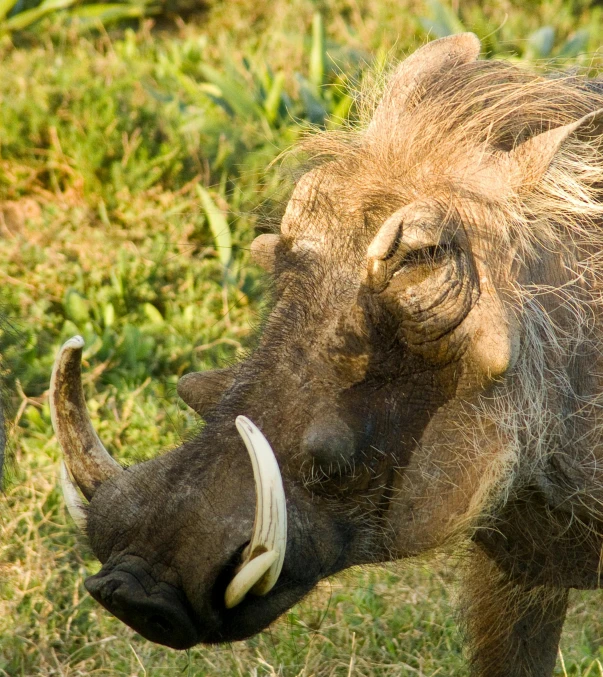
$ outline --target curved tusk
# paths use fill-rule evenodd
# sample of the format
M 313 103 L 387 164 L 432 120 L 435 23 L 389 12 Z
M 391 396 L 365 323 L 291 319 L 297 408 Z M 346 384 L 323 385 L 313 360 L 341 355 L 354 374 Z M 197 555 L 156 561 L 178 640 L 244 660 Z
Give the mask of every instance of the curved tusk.
M 281 571 L 285 555 L 287 536 L 287 516 L 286 503 L 279 466 L 269 443 L 254 423 L 244 416 L 237 416 L 235 423 L 248 451 L 252 463 L 256 492 L 256 511 L 251 541 L 245 553 L 247 562 L 264 552 L 274 550 L 278 553 L 279 557 L 266 573 L 265 577 L 254 586 L 253 593 L 260 595 L 267 594 L 275 584 Z
M 258 595 L 265 595 L 273 588 L 281 572 L 285 556 L 287 540 L 287 516 L 286 501 L 279 466 L 269 443 L 259 429 L 246 416 L 237 416 L 236 426 L 246 446 L 252 463 L 256 492 L 256 509 L 252 537 L 249 545 L 244 552 L 244 560 L 226 593 L 226 603 L 229 608 L 240 602 L 248 591 Z M 253 580 L 260 568 L 260 562 L 254 562 L 261 557 L 262 565 L 267 561 L 270 553 L 275 553 L 274 559 L 249 587 L 248 582 Z M 237 589 L 230 591 L 231 585 Z M 243 594 L 238 593 L 245 588 Z M 233 598 L 238 600 L 232 604 Z
M 64 499 L 69 513 L 78 528 L 83 531 L 85 530 L 87 518 L 84 504 L 71 479 L 65 462 L 61 460 L 60 480 Z
M 225 595 L 225 606 L 230 609 L 239 604 L 250 590 L 258 583 L 278 558 L 280 553 L 272 550 L 261 554 L 245 564 L 238 572 L 228 586 Z
M 65 456 L 67 465 L 75 481 L 86 498 L 90 500 L 100 484 L 124 469 L 113 459 L 101 442 L 93 428 L 87 412 L 81 380 L 81 357 L 84 341 L 81 336 L 75 336 L 63 344 L 56 358 L 52 374 L 49 393 L 49 400 L 52 424 L 58 441 Z

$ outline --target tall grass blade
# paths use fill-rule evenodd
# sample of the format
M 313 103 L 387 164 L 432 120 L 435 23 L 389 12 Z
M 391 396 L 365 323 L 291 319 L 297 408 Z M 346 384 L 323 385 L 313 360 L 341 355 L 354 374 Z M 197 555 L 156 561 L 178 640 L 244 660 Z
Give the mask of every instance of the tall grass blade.
M 550 26 L 544 26 L 531 34 L 528 39 L 526 52 L 525 56 L 530 59 L 543 59 L 549 57 L 554 46 L 555 36 L 555 29 Z
M 238 80 L 222 73 L 207 64 L 200 64 L 199 69 L 204 78 L 210 83 L 218 87 L 224 100 L 235 113 L 245 119 L 261 119 L 262 112 L 252 93 L 248 91 L 247 83 Z
M 577 31 L 572 37 L 567 40 L 557 55 L 558 58 L 572 58 L 577 56 L 582 53 L 587 52 L 589 43 L 590 35 L 589 30 L 585 29 L 582 29 Z
M 87 21 L 98 21 L 105 23 L 132 18 L 140 18 L 159 11 L 158 7 L 133 4 L 103 3 L 81 6 L 74 9 L 70 12 L 70 16 L 77 17 L 82 20 Z
M 310 81 L 316 88 L 320 88 L 325 82 L 326 52 L 326 44 L 324 23 L 322 15 L 318 12 L 313 15 L 312 32 L 312 44 L 311 48 L 309 77 Z
M 295 75 L 299 85 L 299 94 L 304 107 L 305 118 L 311 123 L 320 125 L 324 124 L 327 112 L 315 89 L 310 82 L 298 74 Z
M 434 38 L 440 38 L 459 33 L 465 32 L 466 28 L 455 12 L 449 7 L 441 3 L 437 0 L 428 0 L 427 4 L 430 11 L 430 17 L 421 17 L 419 21 L 424 31 Z
M 206 189 L 197 183 L 196 189 L 206 215 L 218 254 L 220 260 L 225 269 L 229 266 L 232 255 L 232 238 L 230 228 L 223 212 L 216 204 Z
M 39 6 L 19 13 L 9 18 L 3 23 L 2 28 L 8 30 L 21 30 L 30 26 L 39 20 L 45 15 L 57 10 L 65 9 L 73 5 L 76 0 L 44 0 Z
M 264 108 L 267 120 L 270 124 L 274 124 L 277 119 L 279 113 L 279 109 L 282 101 L 282 95 L 285 79 L 285 75 L 283 72 L 279 72 L 275 77 L 269 90 L 264 104 Z
M 0 20 L 3 20 L 6 16 L 16 4 L 19 0 L 0 0 Z

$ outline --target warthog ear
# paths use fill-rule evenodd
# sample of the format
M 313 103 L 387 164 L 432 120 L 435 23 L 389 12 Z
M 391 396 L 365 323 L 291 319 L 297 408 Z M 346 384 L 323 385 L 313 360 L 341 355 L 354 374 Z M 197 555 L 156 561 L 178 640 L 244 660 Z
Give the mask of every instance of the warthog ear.
M 234 382 L 234 375 L 231 369 L 226 368 L 200 372 L 192 372 L 181 377 L 177 385 L 177 392 L 181 399 L 192 409 L 202 417 L 218 404 L 224 393 Z
M 280 236 L 273 234 L 262 234 L 255 238 L 251 245 L 251 257 L 254 263 L 255 263 L 269 272 L 273 272 L 275 265 L 275 254 L 276 248 L 280 240 Z
M 375 112 L 371 126 L 378 126 L 382 118 L 389 116 L 392 108 L 403 108 L 407 105 L 409 98 L 418 85 L 429 77 L 445 70 L 450 70 L 457 66 L 475 61 L 479 55 L 482 44 L 474 33 L 462 33 L 435 40 L 418 49 L 401 63 L 390 78 L 384 95 Z
M 507 154 L 512 185 L 517 189 L 530 190 L 542 179 L 558 151 L 562 148 L 564 142 L 574 135 L 586 139 L 603 135 L 603 109 L 599 109 L 572 123 L 546 131 L 530 138 L 516 147 Z

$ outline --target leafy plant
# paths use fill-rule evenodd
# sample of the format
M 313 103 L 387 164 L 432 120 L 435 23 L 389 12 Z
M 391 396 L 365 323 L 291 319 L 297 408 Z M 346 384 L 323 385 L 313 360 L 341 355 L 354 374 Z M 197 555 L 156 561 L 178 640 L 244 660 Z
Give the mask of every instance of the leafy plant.
M 459 5 L 458 12 L 438 0 L 427 0 L 428 16 L 419 17 L 420 27 L 433 39 L 469 30 L 473 31 L 480 37 L 488 55 L 492 56 L 500 52 L 508 56 L 516 56 L 534 62 L 555 59 L 557 63 L 573 59 L 588 52 L 591 37 L 595 32 L 595 19 L 600 16 L 600 8 L 595 8 L 589 16 L 589 25 L 567 31 L 565 37 L 560 39 L 558 27 L 550 24 L 541 25 L 536 29 L 521 36 L 515 35 L 507 36 L 505 22 L 498 27 L 488 15 L 485 7 L 477 3 Z M 567 12 L 568 5 L 564 3 L 562 10 Z
M 33 7 L 29 7 L 20 0 L 0 0 L 0 31 L 9 32 L 23 30 L 31 27 L 44 17 L 65 10 L 69 10 L 66 15 L 71 20 L 76 18 L 82 22 L 95 22 L 108 23 L 128 19 L 139 18 L 157 13 L 159 9 L 154 0 L 141 0 L 135 3 L 98 3 L 82 5 L 79 0 L 43 0 Z

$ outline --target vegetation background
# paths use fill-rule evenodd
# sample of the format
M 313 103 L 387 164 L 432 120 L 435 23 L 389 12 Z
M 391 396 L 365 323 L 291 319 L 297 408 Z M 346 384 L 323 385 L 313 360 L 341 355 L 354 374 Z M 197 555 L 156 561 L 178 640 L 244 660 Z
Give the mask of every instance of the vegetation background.
M 419 676 L 464 675 L 460 633 L 454 621 L 454 570 L 442 558 L 429 565 L 351 571 L 326 583 L 262 635 L 246 642 L 179 653 L 148 643 L 107 613 L 84 592 L 83 579 L 99 567 L 68 517 L 57 487 L 58 449 L 51 430 L 47 391 L 53 357 L 62 342 L 77 332 L 86 337 L 85 384 L 91 414 L 102 438 L 118 459 L 126 464 L 150 457 L 198 430 L 199 422 L 174 395 L 178 376 L 235 361 L 250 344 L 266 281 L 247 259 L 252 237 L 276 222 L 289 187 L 288 173 L 270 164 L 311 126 L 336 127 L 355 117 L 355 95 L 366 72 L 380 71 L 428 39 L 470 28 L 483 39 L 485 57 L 517 60 L 537 68 L 579 68 L 594 76 L 603 65 L 602 3 L 583 0 L 472 0 L 447 7 L 434 1 L 348 0 L 214 0 L 203 7 L 195 0 L 157 0 L 107 4 L 60 0 L 0 0 L 0 286 L 7 323 L 0 333 L 2 376 L 11 395 L 11 458 L 1 508 L 0 559 L 0 676 L 149 675 Z M 600 595 L 575 593 L 555 674 L 603 677 L 603 620 L 598 612 Z

